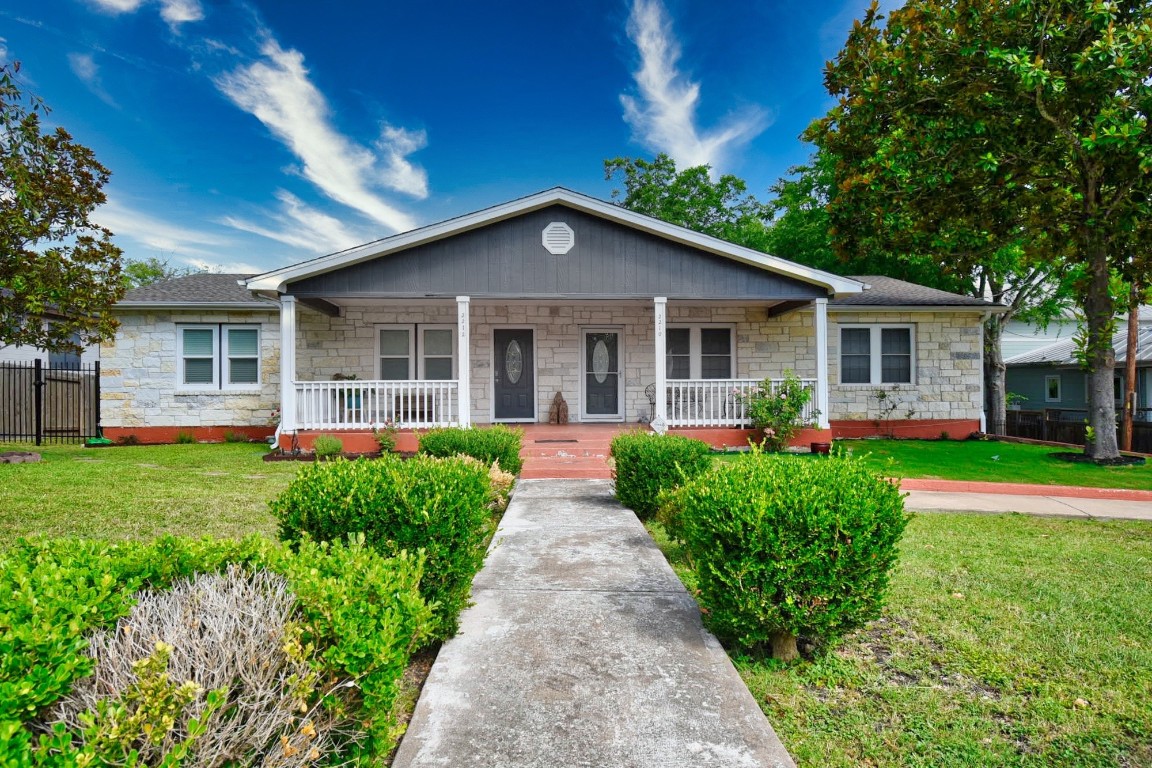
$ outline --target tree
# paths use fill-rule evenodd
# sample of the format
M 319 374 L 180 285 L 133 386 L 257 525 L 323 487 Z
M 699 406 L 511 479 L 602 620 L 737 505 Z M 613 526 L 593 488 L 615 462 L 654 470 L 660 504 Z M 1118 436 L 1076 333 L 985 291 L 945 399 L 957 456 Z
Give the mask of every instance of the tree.
M 41 117 L 48 110 L 38 98 L 24 96 L 17 81 L 19 64 L 0 66 L 0 343 L 26 345 L 55 350 L 72 348 L 109 337 L 118 325 L 106 310 L 124 294 L 119 249 L 111 242 L 111 231 L 90 222 L 89 215 L 107 199 L 102 191 L 110 172 L 96 160 L 91 150 L 77 143 L 63 128 L 42 132 Z
M 1152 140 L 1146 120 L 1152 108 L 1152 32 L 1152 6 L 1144 0 L 1000 0 L 911 0 L 884 21 L 875 4 L 851 32 L 845 48 L 826 71 L 826 86 L 839 102 L 807 135 L 836 156 L 836 190 L 829 209 L 838 249 L 858 250 L 872 243 L 900 244 L 915 252 L 946 251 L 965 264 L 978 265 L 1020 249 L 1024 269 L 1049 269 L 1069 280 L 1086 319 L 1085 360 L 1090 371 L 1089 420 L 1095 435 L 1087 453 L 1101 461 L 1118 457 L 1112 382 L 1115 301 L 1109 286 L 1116 273 L 1148 285 L 1149 263 L 1132 255 L 1146 253 L 1142 223 L 1152 212 Z
M 835 176 L 848 177 L 857 169 L 840 162 L 830 149 L 818 148 L 809 164 L 790 169 L 791 178 L 782 178 L 772 188 L 778 195 L 769 205 L 776 214 L 768 233 L 767 247 L 773 254 L 839 274 L 858 275 L 881 274 L 944 290 L 992 300 L 1006 306 L 1006 312 L 989 316 L 984 322 L 984 372 L 988 431 L 996 435 L 1006 432 L 1005 369 L 1001 348 L 1003 329 L 1013 317 L 1046 322 L 1067 306 L 1068 286 L 1051 263 L 1030 261 L 1018 241 L 1019 231 L 1009 231 L 1001 236 L 1010 242 L 997 248 L 994 241 L 974 254 L 956 251 L 948 244 L 958 238 L 935 235 L 933 241 L 921 241 L 904 229 L 891 233 L 881 224 L 877 232 L 868 234 L 870 224 L 845 223 L 845 206 L 835 207 L 831 204 L 837 193 Z M 840 226 L 834 230 L 831 210 L 836 210 Z M 869 196 L 878 201 L 882 195 L 869 190 Z M 885 201 L 884 207 L 890 210 L 892 203 Z M 969 224 L 980 228 L 980 221 Z
M 623 198 L 619 189 L 613 189 L 612 200 L 622 207 L 756 250 L 765 251 L 767 223 L 770 210 L 748 193 L 744 181 L 733 175 L 723 175 L 713 183 L 708 165 L 677 171 L 675 161 L 666 154 L 660 154 L 653 160 L 617 158 L 604 161 L 605 179 L 610 181 L 622 173 L 624 185 Z
M 163 281 L 194 274 L 201 271 L 191 267 L 173 267 L 168 260 L 163 260 L 156 257 L 151 257 L 144 260 L 129 259 L 124 262 L 122 272 L 124 283 L 128 290 Z

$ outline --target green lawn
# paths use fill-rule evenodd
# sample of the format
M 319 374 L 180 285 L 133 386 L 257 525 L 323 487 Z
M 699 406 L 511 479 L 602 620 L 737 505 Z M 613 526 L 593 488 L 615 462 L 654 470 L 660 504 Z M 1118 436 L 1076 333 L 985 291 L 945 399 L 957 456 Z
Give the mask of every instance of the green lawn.
M 856 456 L 862 456 L 876 469 L 900 478 L 926 478 L 969 481 L 1006 482 L 1152 490 L 1152 465 L 1123 467 L 1104 467 L 1088 464 L 1071 463 L 1052 458 L 1050 454 L 1062 450 L 1058 448 L 991 441 L 873 440 L 837 440 Z M 725 459 L 736 454 L 722 454 Z
M 1019 516 L 927 515 L 915 518 L 907 529 L 884 618 L 856 633 L 823 657 L 782 670 L 776 663 L 735 657 L 738 669 L 799 765 L 896 767 L 1039 766 L 1152 766 L 1152 526 L 1145 523 L 1044 519 Z M 657 542 L 668 545 L 654 525 Z
M 256 532 L 275 535 L 275 521 L 268 510 L 267 502 L 288 484 L 301 465 L 294 462 L 265 463 L 260 459 L 267 449 L 262 445 L 241 443 L 119 447 L 91 449 L 75 445 L 48 445 L 37 448 L 28 444 L 0 444 L 0 451 L 29 450 L 41 453 L 45 461 L 35 464 L 0 464 L 0 542 L 36 534 L 111 539 L 134 538 L 147 539 L 164 535 L 237 537 Z

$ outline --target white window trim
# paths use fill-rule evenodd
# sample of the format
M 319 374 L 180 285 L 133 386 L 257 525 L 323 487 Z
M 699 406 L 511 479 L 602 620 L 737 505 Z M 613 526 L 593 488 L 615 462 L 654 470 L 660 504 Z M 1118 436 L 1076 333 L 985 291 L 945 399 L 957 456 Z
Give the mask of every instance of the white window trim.
M 872 387 L 902 384 L 914 387 L 917 383 L 918 363 L 916 325 L 909 323 L 840 323 L 837 329 L 837 377 L 839 386 L 852 387 Z M 905 329 L 909 331 L 910 349 L 910 382 L 882 382 L 882 331 L 886 329 Z M 864 328 L 870 330 L 870 382 L 843 382 L 843 342 L 842 329 L 855 329 Z
M 457 326 L 453 324 L 418 324 L 417 329 L 417 357 L 419 380 L 426 380 L 426 355 L 424 347 L 425 343 L 424 335 L 426 331 L 433 330 L 450 331 L 449 335 L 452 340 L 451 359 L 451 380 L 459 380 L 458 367 L 459 363 Z
M 212 392 L 259 392 L 262 387 L 263 364 L 262 329 L 260 324 L 230 323 L 178 323 L 176 327 L 177 347 L 177 372 L 176 391 L 181 392 L 201 393 Z M 253 383 L 228 383 L 226 367 L 229 354 L 226 332 L 231 329 L 255 330 L 257 334 L 257 380 Z M 208 330 L 212 331 L 212 377 L 212 382 L 188 384 L 185 380 L 184 330 Z
M 424 330 L 446 330 L 451 332 L 452 344 L 452 380 L 459 380 L 459 336 L 456 324 L 375 324 L 374 329 L 374 376 L 380 376 L 380 361 L 382 357 L 380 346 L 380 332 L 384 330 L 407 330 L 409 343 L 408 360 L 408 381 L 425 381 Z
M 1045 376 L 1044 388 L 1045 402 L 1052 403 L 1058 403 L 1062 401 L 1062 382 L 1060 374 L 1050 375 Z M 1050 389 L 1049 384 L 1055 380 L 1057 396 L 1054 398 L 1050 396 Z
M 666 331 L 689 329 L 689 380 L 702 380 L 702 352 L 701 329 L 725 329 L 729 331 L 731 365 L 728 380 L 738 379 L 738 370 L 736 333 L 735 324 L 711 323 L 688 324 L 684 323 L 670 323 L 666 325 Z M 667 380 L 675 380 L 668 376 Z M 719 381 L 726 379 L 715 379 Z

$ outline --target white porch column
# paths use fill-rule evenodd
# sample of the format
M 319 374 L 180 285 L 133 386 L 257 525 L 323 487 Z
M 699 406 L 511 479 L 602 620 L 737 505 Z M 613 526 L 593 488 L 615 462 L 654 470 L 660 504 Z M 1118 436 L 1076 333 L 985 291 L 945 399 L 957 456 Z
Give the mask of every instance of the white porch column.
M 666 317 L 667 297 L 654 297 L 655 333 L 654 345 L 655 373 L 655 410 L 651 426 L 656 433 L 663 434 L 667 429 L 666 360 Z
M 471 422 L 470 405 L 470 296 L 457 296 L 458 343 L 458 419 L 461 426 L 470 426 Z
M 280 300 L 280 385 L 281 434 L 297 430 L 297 409 L 295 384 L 296 372 L 296 298 L 290 295 L 281 295 Z
M 828 342 L 827 309 L 828 302 L 827 298 L 817 298 L 815 303 L 816 360 L 817 376 L 816 406 L 819 410 L 818 425 L 821 429 L 829 429 Z

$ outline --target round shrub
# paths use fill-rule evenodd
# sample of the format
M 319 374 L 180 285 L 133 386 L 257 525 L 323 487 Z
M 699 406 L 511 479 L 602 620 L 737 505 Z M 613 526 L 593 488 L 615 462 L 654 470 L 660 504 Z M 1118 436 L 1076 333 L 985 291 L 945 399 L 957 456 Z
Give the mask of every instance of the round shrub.
M 899 542 L 907 522 L 899 487 L 871 472 L 857 459 L 815 456 L 772 456 L 753 454 L 718 468 L 680 489 L 675 496 L 679 529 L 697 572 L 700 603 L 709 626 L 719 637 L 744 649 L 758 651 L 771 646 L 773 655 L 786 661 L 797 657 L 796 636 L 831 641 L 879 616 Z
M 434 639 L 446 639 L 456 632 L 459 614 L 468 603 L 471 581 L 482 565 L 491 517 L 487 507 L 490 496 L 488 466 L 453 458 L 441 459 L 421 455 L 405 461 L 396 455 L 385 455 L 376 460 L 336 461 L 307 465 L 283 493 L 270 504 L 279 522 L 280 537 L 294 543 L 306 536 L 316 541 L 341 541 L 353 534 L 363 534 L 365 545 L 387 556 L 421 550 L 425 556 L 425 573 L 419 589 L 434 611 Z
M 702 441 L 674 435 L 660 435 L 649 432 L 632 432 L 616 435 L 611 444 L 611 454 L 614 460 L 613 476 L 617 498 L 623 505 L 632 509 L 640 519 L 645 520 L 653 516 L 659 508 L 659 498 L 661 491 L 674 488 L 706 471 L 712 465 L 711 448 Z
M 450 457 L 462 454 L 478 459 L 488 465 L 498 462 L 503 471 L 518 475 L 522 467 L 521 451 L 523 431 L 501 425 L 495 425 L 490 427 L 436 428 L 422 434 L 419 439 L 419 452 L 430 456 Z

